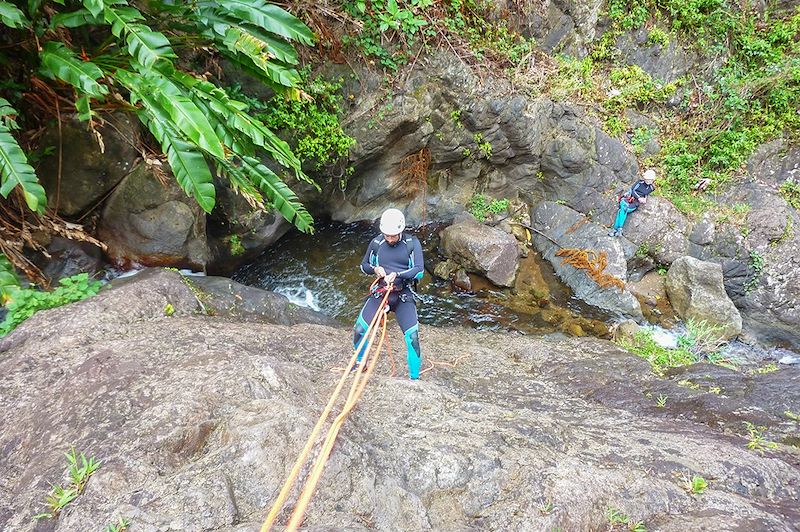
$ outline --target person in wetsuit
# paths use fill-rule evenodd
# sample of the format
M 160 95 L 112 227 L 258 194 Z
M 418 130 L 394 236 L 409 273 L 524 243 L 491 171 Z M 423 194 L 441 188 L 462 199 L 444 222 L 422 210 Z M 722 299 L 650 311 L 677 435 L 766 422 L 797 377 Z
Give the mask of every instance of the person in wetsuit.
M 357 348 L 380 305 L 383 295 L 379 290 L 391 283 L 393 287 L 387 301 L 389 310 L 395 312 L 396 319 L 403 333 L 407 349 L 407 360 L 410 379 L 418 380 L 421 366 L 421 355 L 418 333 L 419 326 L 414 295 L 411 288 L 415 280 L 421 279 L 424 269 L 423 257 L 420 242 L 415 236 L 404 234 L 405 226 L 405 218 L 402 212 L 394 208 L 385 210 L 380 219 L 380 230 L 382 234 L 372 239 L 361 263 L 360 268 L 363 273 L 376 276 L 381 280 L 366 301 L 358 317 L 354 327 L 354 347 Z M 359 365 L 365 352 L 363 346 L 357 357 Z
M 625 194 L 620 197 L 619 208 L 614 224 L 608 235 L 614 237 L 623 235 L 622 229 L 628 215 L 635 210 L 641 205 L 645 204 L 647 200 L 647 196 L 655 190 L 655 184 L 656 174 L 654 170 L 649 169 L 643 173 L 642 179 L 636 182 Z

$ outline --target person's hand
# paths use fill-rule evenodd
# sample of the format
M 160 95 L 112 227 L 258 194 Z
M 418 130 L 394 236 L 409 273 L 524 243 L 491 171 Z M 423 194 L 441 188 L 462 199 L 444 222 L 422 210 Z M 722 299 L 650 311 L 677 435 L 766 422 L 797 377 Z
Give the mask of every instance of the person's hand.
M 640 204 L 645 204 L 647 200 L 647 198 L 643 196 L 644 197 L 639 198 L 639 200 L 638 200 Z
M 378 266 L 374 266 L 374 271 L 375 275 L 379 278 L 385 277 L 386 273 L 383 267 Z
M 387 274 L 384 279 L 387 285 L 388 284 L 392 284 L 397 277 L 397 273 L 396 272 L 392 272 L 392 273 Z

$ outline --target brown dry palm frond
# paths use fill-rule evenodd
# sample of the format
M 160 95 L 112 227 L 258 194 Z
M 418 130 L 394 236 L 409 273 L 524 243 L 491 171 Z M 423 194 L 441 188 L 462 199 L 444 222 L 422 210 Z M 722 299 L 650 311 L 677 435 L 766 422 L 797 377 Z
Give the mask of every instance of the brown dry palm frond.
M 42 241 L 49 235 L 57 235 L 73 240 L 89 242 L 105 250 L 107 246 L 84 231 L 83 226 L 65 221 L 51 212 L 41 215 L 26 208 L 17 191 L 14 191 L 6 200 L 0 201 L 0 252 L 6 255 L 10 262 L 27 276 L 33 282 L 45 288 L 49 285 L 48 281 L 37 266 L 23 253 L 24 248 L 42 253 L 47 257 L 46 245 Z
M 602 288 L 605 288 L 613 286 L 618 288 L 622 291 L 625 287 L 624 282 L 617 278 L 604 272 L 608 264 L 608 259 L 606 251 L 597 252 L 592 250 L 573 248 L 564 248 L 556 252 L 556 256 L 562 257 L 561 265 L 568 264 L 578 269 L 585 270 L 590 278 Z

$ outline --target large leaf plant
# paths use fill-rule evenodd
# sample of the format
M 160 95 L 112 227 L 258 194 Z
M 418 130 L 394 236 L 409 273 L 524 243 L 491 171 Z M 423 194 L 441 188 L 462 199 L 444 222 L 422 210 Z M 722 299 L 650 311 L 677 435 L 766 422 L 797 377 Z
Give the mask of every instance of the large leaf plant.
M 222 56 L 286 97 L 298 97 L 298 56 L 293 44 L 312 45 L 313 33 L 298 19 L 284 10 L 263 0 L 181 1 L 176 0 L 129 2 L 125 0 L 43 1 L 31 0 L 10 2 L 0 0 L 0 25 L 9 26 L 36 42 L 38 74 L 74 91 L 74 105 L 80 119 L 92 121 L 97 107 L 122 104 L 134 112 L 160 145 L 179 185 L 208 213 L 215 205 L 214 173 L 229 180 L 231 186 L 256 206 L 271 206 L 303 232 L 313 232 L 313 220 L 298 199 L 273 168 L 315 185 L 301 170 L 301 163 L 288 146 L 260 121 L 249 114 L 247 105 L 230 97 L 223 88 L 181 66 L 176 50 L 189 49 Z M 42 213 L 46 205 L 45 192 L 12 132 L 16 127 L 16 111 L 6 99 L 0 98 L 0 170 L 3 198 L 19 187 L 29 208 Z

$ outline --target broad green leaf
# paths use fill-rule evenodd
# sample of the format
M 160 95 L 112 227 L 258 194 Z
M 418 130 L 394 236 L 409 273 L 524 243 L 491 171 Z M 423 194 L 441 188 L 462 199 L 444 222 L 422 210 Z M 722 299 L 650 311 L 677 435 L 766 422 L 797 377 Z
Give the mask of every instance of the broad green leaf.
M 207 163 L 201 152 L 195 149 L 194 146 L 177 136 L 172 136 L 166 128 L 160 140 L 170 166 L 180 186 L 186 193 L 194 198 L 206 213 L 211 213 L 215 204 L 215 189 L 212 176 Z
M 257 160 L 246 156 L 242 161 L 244 171 L 268 199 L 273 207 L 286 219 L 304 233 L 313 233 L 313 219 L 291 189 L 271 170 Z
M 55 79 L 60 79 L 70 84 L 80 92 L 96 98 L 101 98 L 109 92 L 106 86 L 99 84 L 96 80 L 103 77 L 103 73 L 98 66 L 89 61 L 83 61 L 73 52 L 64 46 L 62 42 L 48 41 L 45 45 L 40 57 L 42 64 L 41 72 L 46 76 Z
M 241 24 L 237 19 L 213 9 L 206 8 L 199 11 L 198 19 L 211 30 L 207 33 L 213 39 L 224 37 L 229 28 L 233 28 L 244 34 L 248 34 L 262 42 L 270 56 L 281 62 L 294 65 L 299 63 L 298 55 L 294 47 L 289 43 L 260 28 L 250 25 Z
M 85 94 L 77 98 L 75 105 L 78 112 L 79 119 L 82 121 L 87 121 L 91 119 L 94 114 L 95 113 L 91 110 L 89 96 Z
M 21 28 L 29 25 L 29 22 L 24 13 L 11 3 L 4 1 L 0 1 L 0 21 L 7 26 L 14 28 Z
M 26 156 L 6 126 L 0 122 L 0 179 L 2 183 L 0 187 L 0 193 L 6 199 L 15 187 L 19 186 L 27 204 L 30 209 L 37 212 L 43 212 L 46 204 L 46 197 L 44 189 L 40 184 L 32 167 L 28 164 Z
M 277 6 L 267 3 L 263 0 L 226 0 L 217 4 L 220 9 L 243 21 L 248 22 L 265 30 L 290 40 L 295 40 L 306 45 L 312 45 L 314 37 L 310 29 L 299 19 Z M 204 2 L 205 6 L 210 3 Z
M 176 71 L 175 79 L 194 92 L 198 96 L 208 101 L 212 110 L 225 119 L 227 126 L 234 128 L 247 137 L 252 143 L 265 149 L 270 156 L 285 167 L 293 170 L 297 176 L 319 188 L 315 183 L 302 173 L 300 161 L 292 152 L 288 144 L 277 136 L 262 122 L 246 113 L 244 104 L 230 98 L 224 90 L 210 83 Z M 249 155 L 249 153 L 243 153 L 233 149 L 239 155 Z
M 144 24 L 134 23 L 143 18 L 139 11 L 130 7 L 113 8 L 108 7 L 103 10 L 105 20 L 112 25 L 111 31 L 115 36 L 120 38 L 124 36 L 130 55 L 145 67 L 151 67 L 160 60 L 167 60 L 176 57 L 167 38 L 163 34 L 154 31 Z
M 98 17 L 103 11 L 105 7 L 103 0 L 83 0 L 83 4 L 86 8 L 93 16 Z
M 187 96 L 168 96 L 158 91 L 156 95 L 160 104 L 169 114 L 178 129 L 182 132 L 192 141 L 218 159 L 226 159 L 222 144 L 205 116 L 195 104 Z
M 229 50 L 235 53 L 240 53 L 248 57 L 256 67 L 266 74 L 274 83 L 288 87 L 295 87 L 300 81 L 300 77 L 295 69 L 279 64 L 270 54 L 268 45 L 251 34 L 243 32 L 236 28 L 231 27 L 227 31 L 223 43 Z
M 19 280 L 13 266 L 4 254 L 0 254 L 0 304 L 5 305 L 13 296 L 14 292 L 20 288 Z
M 233 190 L 242 195 L 249 204 L 255 208 L 264 209 L 264 201 L 261 194 L 250 179 L 244 173 L 241 169 L 236 167 L 228 161 L 221 161 L 218 170 L 218 174 L 227 178 Z
M 212 175 L 203 155 L 195 146 L 183 139 L 168 111 L 162 106 L 164 93 L 147 79 L 134 73 L 120 70 L 115 76 L 131 91 L 132 99 L 142 102 L 143 108 L 139 116 L 160 144 L 178 182 L 186 193 L 194 198 L 205 212 L 211 212 L 215 203 L 215 192 Z
M 104 22 L 103 18 L 98 15 L 91 14 L 87 9 L 80 9 L 76 11 L 64 13 L 58 13 L 52 16 L 50 20 L 50 28 L 53 29 L 61 26 L 69 28 L 74 28 L 86 25 L 96 25 L 103 24 Z
M 4 124 L 9 130 L 19 129 L 15 119 L 17 112 L 10 104 L 6 99 L 0 97 L 0 123 Z

